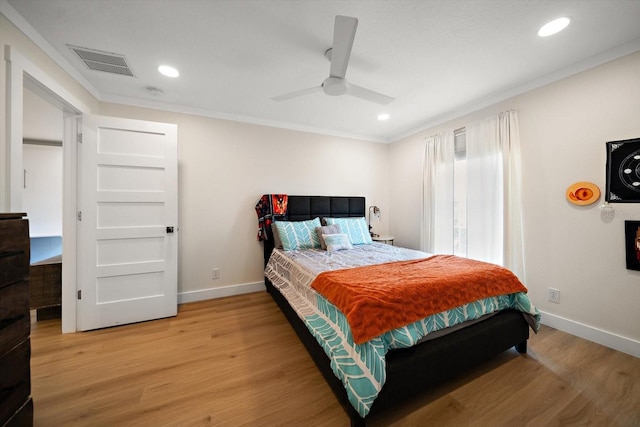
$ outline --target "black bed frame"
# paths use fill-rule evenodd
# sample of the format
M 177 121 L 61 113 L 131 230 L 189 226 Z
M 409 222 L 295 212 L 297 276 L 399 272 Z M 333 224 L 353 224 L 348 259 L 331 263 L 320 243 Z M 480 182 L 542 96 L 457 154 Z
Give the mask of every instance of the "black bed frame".
M 487 361 L 514 346 L 521 353 L 526 353 L 529 326 L 521 313 L 513 310 L 506 310 L 487 319 L 452 333 L 407 349 L 390 350 L 386 357 L 387 380 L 367 417 L 388 410 L 411 397 L 458 375 L 463 371 Z M 343 385 L 330 368 L 330 359 L 289 304 L 283 295 L 265 278 L 266 288 L 286 317 L 304 345 L 351 420 L 351 426 L 366 426 L 366 419 L 359 415 L 349 402 Z M 287 220 L 305 220 L 317 217 L 364 217 L 366 212 L 365 197 L 289 196 Z M 273 237 L 268 229 L 268 239 L 264 243 L 264 259 L 266 264 L 273 249 Z

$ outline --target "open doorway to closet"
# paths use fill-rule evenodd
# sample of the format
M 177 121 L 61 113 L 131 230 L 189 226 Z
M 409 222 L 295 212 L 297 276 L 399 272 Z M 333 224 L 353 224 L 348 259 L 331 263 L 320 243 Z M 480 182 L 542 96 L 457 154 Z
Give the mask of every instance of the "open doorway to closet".
M 27 79 L 24 84 L 23 97 L 23 179 L 22 209 L 28 214 L 31 250 L 30 263 L 30 307 L 37 321 L 61 317 L 62 299 L 62 272 L 63 152 L 64 122 L 63 111 L 58 102 Z

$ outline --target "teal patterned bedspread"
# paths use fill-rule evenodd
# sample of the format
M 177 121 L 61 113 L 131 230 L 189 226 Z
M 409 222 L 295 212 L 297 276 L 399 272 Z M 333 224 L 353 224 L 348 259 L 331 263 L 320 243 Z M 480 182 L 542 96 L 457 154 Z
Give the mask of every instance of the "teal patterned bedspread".
M 429 334 L 506 309 L 521 310 L 534 332 L 538 332 L 540 321 L 539 312 L 524 292 L 487 298 L 430 316 L 424 319 L 391 331 L 362 344 L 355 344 L 346 318 L 338 309 L 321 295 L 310 288 L 311 280 L 323 269 L 334 269 L 354 264 L 352 260 L 327 260 L 318 257 L 327 256 L 325 251 L 286 252 L 275 250 L 265 270 L 265 275 L 286 298 L 329 357 L 334 374 L 342 381 L 351 404 L 363 418 L 367 415 L 386 380 L 385 355 L 391 349 L 412 347 Z M 364 263 L 372 263 L 372 251 L 365 250 Z M 404 255 L 404 259 L 410 259 L 424 253 L 412 251 Z M 398 258 L 398 250 L 392 250 L 394 258 Z M 374 252 L 388 250 L 376 247 Z M 326 265 L 317 267 L 316 261 Z

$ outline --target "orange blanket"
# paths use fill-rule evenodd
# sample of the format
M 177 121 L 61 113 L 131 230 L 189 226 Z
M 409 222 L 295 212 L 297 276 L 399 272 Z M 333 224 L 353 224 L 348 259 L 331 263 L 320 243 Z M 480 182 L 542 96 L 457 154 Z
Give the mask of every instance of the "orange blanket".
M 512 272 L 505 268 L 492 264 L 449 255 L 437 255 L 430 258 L 381 264 L 334 271 L 323 272 L 316 277 L 311 286 L 342 311 L 350 325 L 355 343 L 361 344 L 386 332 L 409 324 L 431 315 L 481 299 L 500 295 L 528 291 Z

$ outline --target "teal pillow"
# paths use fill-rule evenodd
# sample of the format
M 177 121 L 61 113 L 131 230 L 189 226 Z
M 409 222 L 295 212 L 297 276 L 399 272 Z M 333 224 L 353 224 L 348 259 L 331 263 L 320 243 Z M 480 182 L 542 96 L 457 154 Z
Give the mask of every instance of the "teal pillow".
M 339 225 L 341 231 L 349 236 L 350 241 L 353 245 L 368 244 L 372 243 L 371 235 L 369 233 L 368 226 L 364 217 L 354 218 L 333 218 L 327 217 L 325 221 L 327 225 Z
M 326 244 L 326 248 L 327 252 L 331 252 L 340 250 L 344 250 L 353 249 L 353 247 L 348 236 L 342 233 L 338 233 L 336 234 L 323 234 L 322 236 Z
M 286 251 L 305 249 L 319 248 L 321 247 L 319 239 L 315 228 L 321 226 L 319 217 L 312 220 L 302 221 L 277 221 L 275 222 L 279 237 L 282 243 L 282 248 Z

